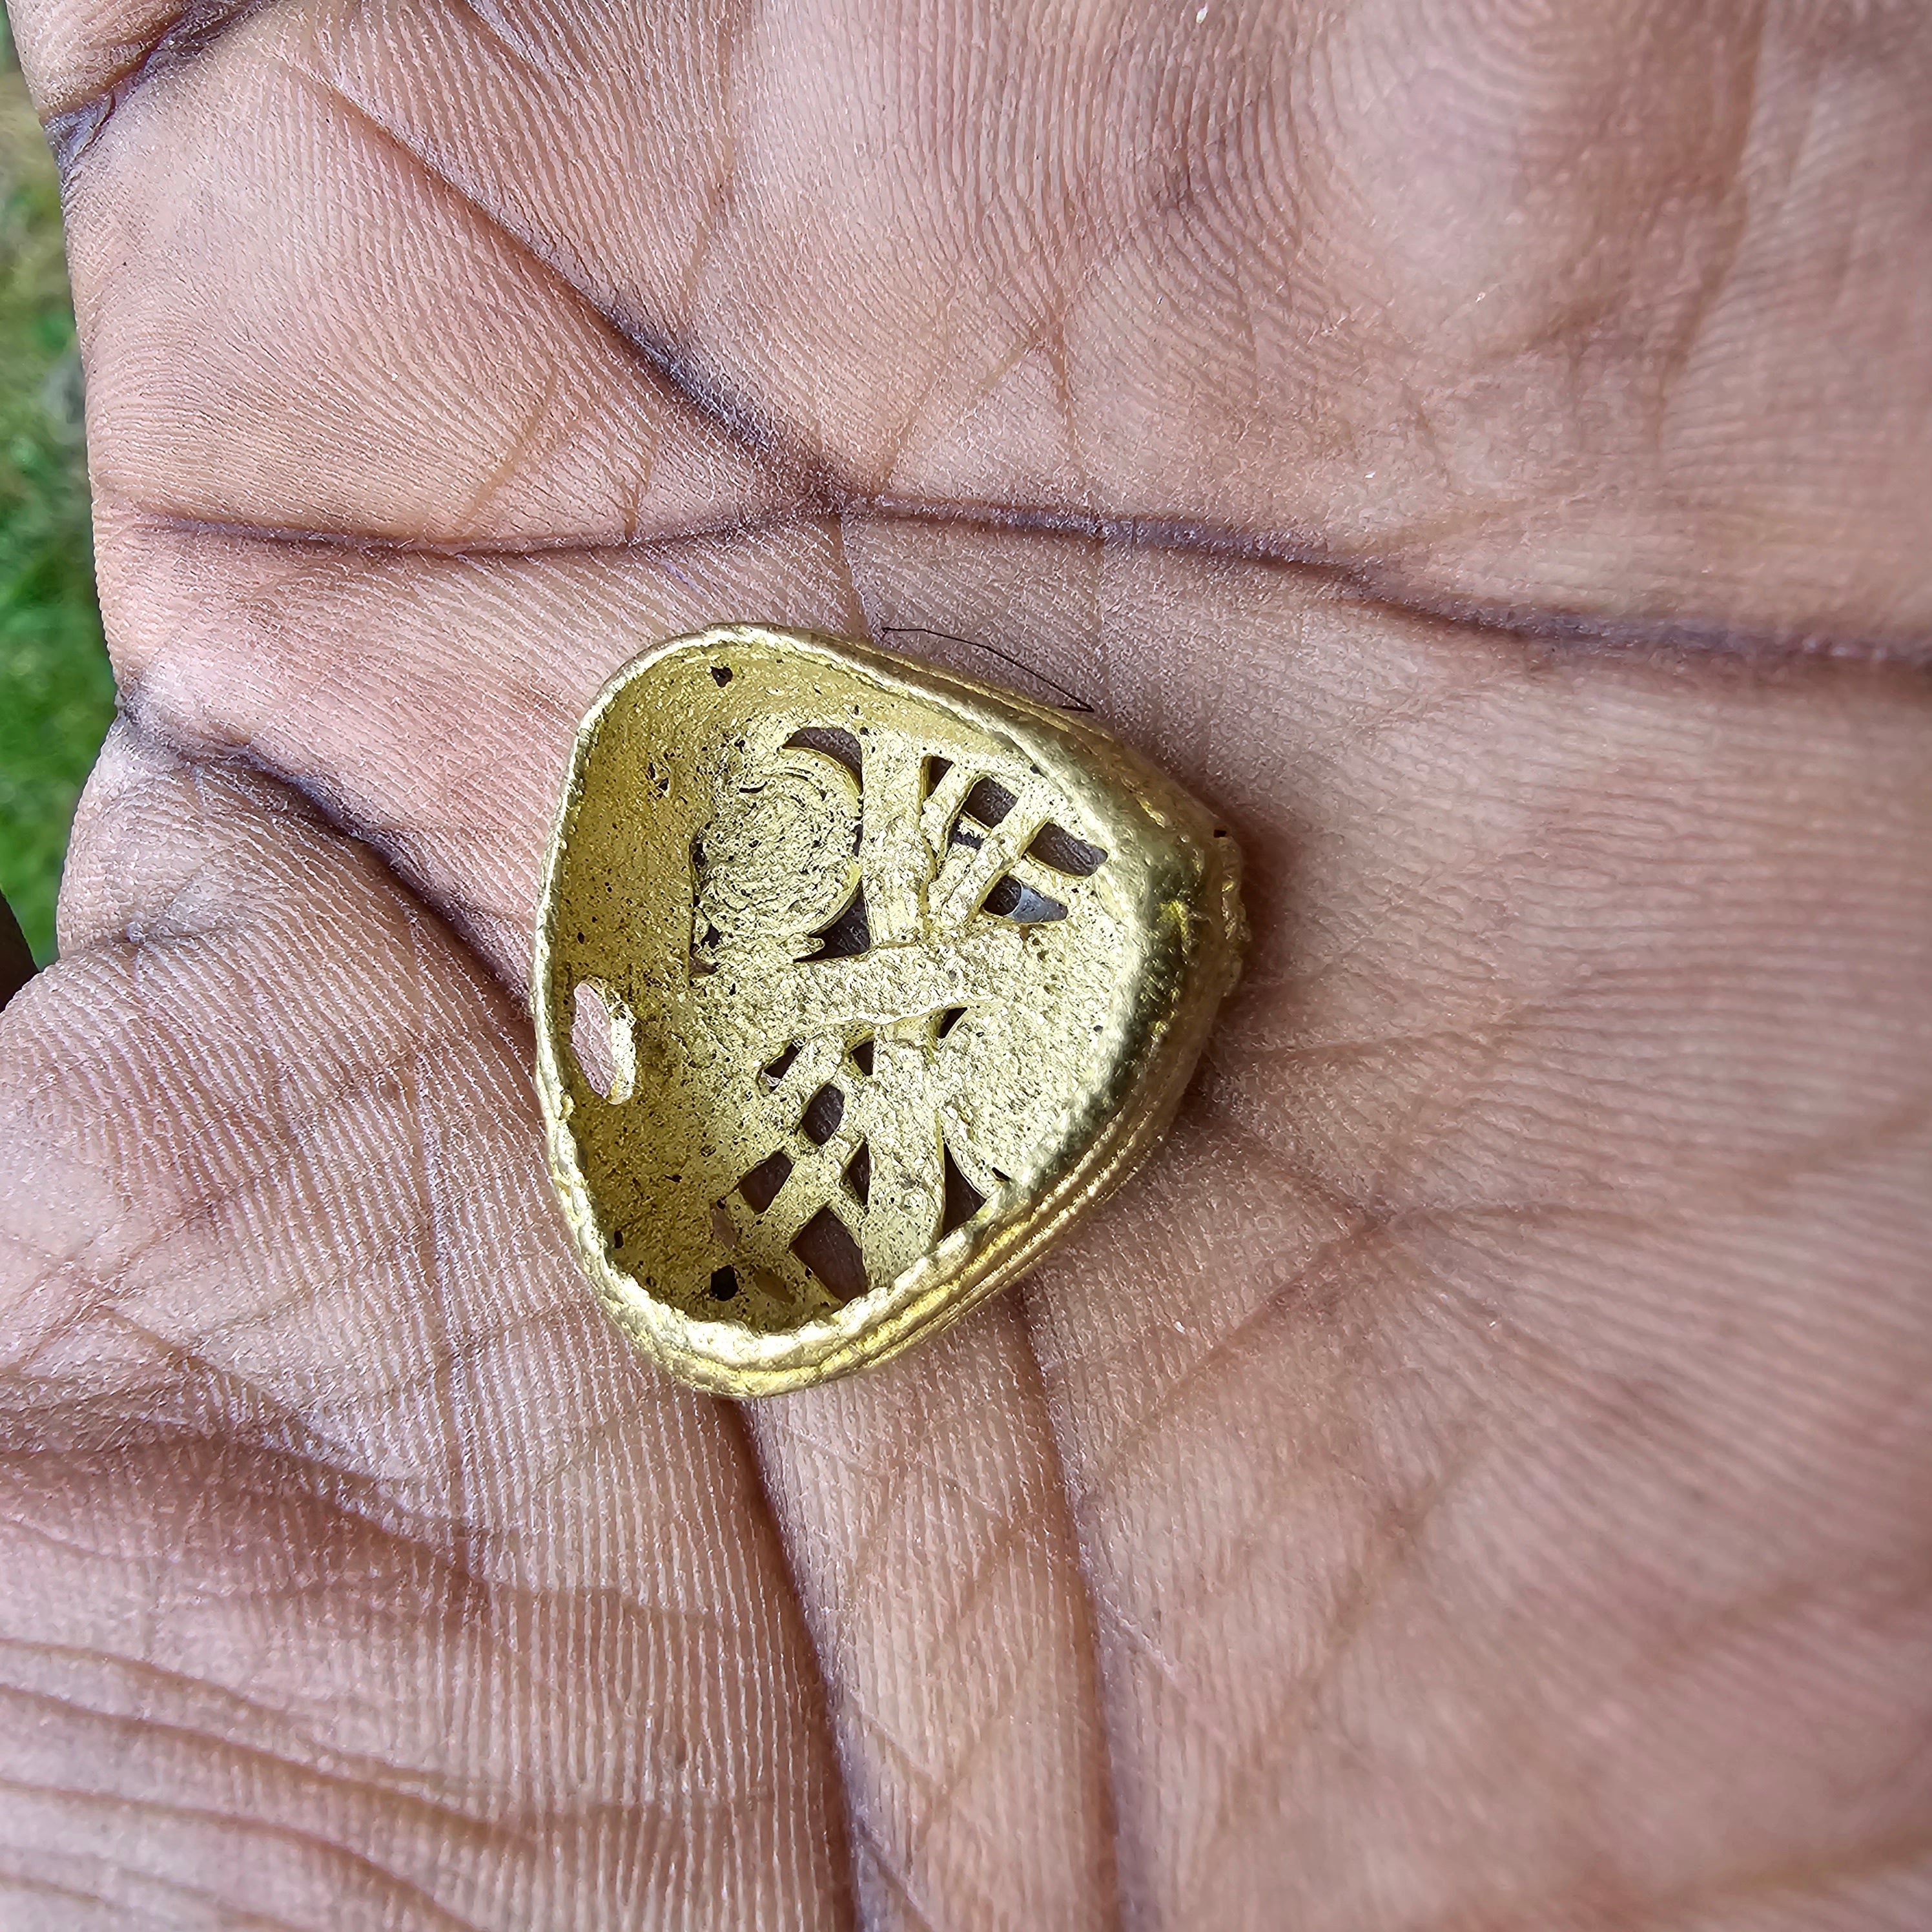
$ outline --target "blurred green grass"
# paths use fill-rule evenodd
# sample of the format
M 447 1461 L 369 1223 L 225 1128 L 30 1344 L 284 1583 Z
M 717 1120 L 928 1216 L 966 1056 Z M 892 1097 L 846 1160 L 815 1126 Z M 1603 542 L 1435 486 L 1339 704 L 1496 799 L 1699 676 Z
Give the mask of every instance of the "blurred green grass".
M 105 654 L 93 578 L 91 522 L 81 418 L 81 378 L 62 244 L 57 178 L 0 16 L 0 884 L 40 964 L 53 956 L 55 899 L 75 802 L 113 712 L 114 686 Z

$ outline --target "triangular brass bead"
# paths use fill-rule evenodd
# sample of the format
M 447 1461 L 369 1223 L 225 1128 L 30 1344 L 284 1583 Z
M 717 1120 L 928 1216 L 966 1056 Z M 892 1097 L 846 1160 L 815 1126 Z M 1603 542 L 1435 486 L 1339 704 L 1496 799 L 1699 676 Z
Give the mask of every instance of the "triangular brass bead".
M 803 1386 L 887 1358 L 1014 1278 L 1125 1177 L 1166 1127 L 1239 962 L 1244 938 L 1234 842 L 1190 796 L 1089 722 L 866 645 L 741 625 L 673 641 L 638 658 L 604 688 L 579 733 L 547 865 L 533 974 L 538 1084 L 554 1178 L 584 1270 L 620 1328 L 674 1373 L 706 1390 L 746 1397 Z

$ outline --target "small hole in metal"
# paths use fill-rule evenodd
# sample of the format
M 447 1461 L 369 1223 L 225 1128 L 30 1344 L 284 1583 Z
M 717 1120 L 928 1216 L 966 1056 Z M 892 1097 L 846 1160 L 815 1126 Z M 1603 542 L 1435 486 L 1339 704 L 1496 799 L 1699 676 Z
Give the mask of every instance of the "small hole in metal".
M 859 741 L 852 732 L 842 728 L 809 727 L 795 732 L 786 741 L 786 748 L 806 748 L 838 760 L 862 784 L 862 754 Z
M 1021 884 L 1008 874 L 996 881 L 982 902 L 982 910 L 1023 925 L 1049 923 L 1067 917 L 1066 905 Z
M 792 1172 L 794 1163 L 782 1149 L 773 1153 L 740 1179 L 737 1191 L 755 1213 L 762 1214 L 771 1205 Z
M 984 1204 L 985 1197 L 968 1180 L 955 1162 L 950 1148 L 944 1150 L 944 1199 L 940 1233 L 949 1234 L 971 1220 Z
M 981 778 L 968 794 L 962 808 L 965 814 L 989 827 L 997 826 L 1012 812 L 1016 802 L 1014 794 L 990 778 Z
M 793 1253 L 822 1284 L 842 1300 L 850 1300 L 866 1292 L 867 1283 L 862 1251 L 842 1219 L 829 1207 L 823 1208 L 806 1223 L 790 1244 Z
M 1057 824 L 1051 821 L 1042 826 L 1028 848 L 1029 856 L 1056 871 L 1075 877 L 1090 877 L 1107 859 L 1105 850 L 1081 839 Z
M 801 1119 L 800 1131 L 815 1144 L 823 1146 L 837 1131 L 844 1116 L 845 1098 L 842 1090 L 835 1084 L 829 1083 L 820 1087 L 808 1102 Z
M 731 682 L 733 673 L 728 667 L 720 664 L 711 667 L 710 674 L 715 683 L 721 688 Z
M 864 884 L 861 880 L 848 905 L 831 923 L 812 935 L 820 941 L 818 950 L 808 956 L 806 963 L 859 956 L 872 950 L 872 938 L 866 909 Z
M 571 1050 L 586 1084 L 602 1098 L 613 1104 L 621 1104 L 632 1098 L 635 1076 L 635 1024 L 626 1006 L 614 994 L 596 982 L 584 981 L 575 986 L 570 1039 Z

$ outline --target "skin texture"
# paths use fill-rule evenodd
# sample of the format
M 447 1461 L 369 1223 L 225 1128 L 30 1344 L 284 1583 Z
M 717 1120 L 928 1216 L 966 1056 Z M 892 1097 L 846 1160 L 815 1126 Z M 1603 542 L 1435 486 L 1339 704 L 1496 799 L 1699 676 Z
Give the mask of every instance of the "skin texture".
M 688 4 L 18 0 L 17 39 L 66 169 L 108 625 L 125 708 L 84 802 L 62 906 L 63 958 L 0 1018 L 0 1923 L 38 1927 L 1258 1926 L 1318 1932 L 1847 1932 L 1932 1921 L 1932 18 L 1915 0 L 1691 7 L 1657 0 Z M 986 675 L 988 646 L 1078 693 L 1234 826 L 1249 856 L 1251 960 L 1172 1137 L 1132 1188 L 1023 1287 L 877 1376 L 742 1411 L 689 1395 L 626 1354 L 580 1288 L 541 1172 L 524 996 L 541 848 L 574 722 L 607 673 L 653 638 L 736 616 L 863 633 Z

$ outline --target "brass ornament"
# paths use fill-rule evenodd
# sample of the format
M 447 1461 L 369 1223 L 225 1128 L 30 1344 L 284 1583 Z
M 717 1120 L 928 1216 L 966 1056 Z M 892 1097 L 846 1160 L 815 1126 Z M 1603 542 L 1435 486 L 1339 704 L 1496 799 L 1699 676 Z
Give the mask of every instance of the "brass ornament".
M 1166 1126 L 1238 964 L 1244 938 L 1234 842 L 1189 795 L 1090 722 L 864 644 L 736 625 L 668 643 L 634 660 L 604 688 L 579 731 L 547 862 L 532 979 L 539 1094 L 552 1174 L 584 1270 L 619 1327 L 670 1371 L 704 1390 L 747 1397 L 808 1385 L 888 1358 L 1012 1280 L 1124 1178 Z

